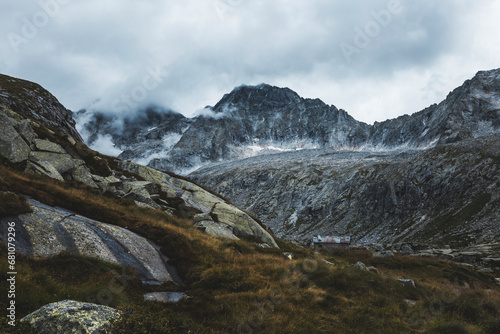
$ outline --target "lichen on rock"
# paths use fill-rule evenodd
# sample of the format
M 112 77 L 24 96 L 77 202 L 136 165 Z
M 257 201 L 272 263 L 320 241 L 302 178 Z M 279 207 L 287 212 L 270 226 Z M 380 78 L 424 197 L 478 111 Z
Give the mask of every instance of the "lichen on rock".
M 44 306 L 20 320 L 29 324 L 43 334 L 68 334 L 72 333 L 79 334 L 86 334 L 107 333 L 105 327 L 111 324 L 111 321 L 118 320 L 121 316 L 121 312 L 113 308 L 106 306 L 69 300 L 49 304 Z

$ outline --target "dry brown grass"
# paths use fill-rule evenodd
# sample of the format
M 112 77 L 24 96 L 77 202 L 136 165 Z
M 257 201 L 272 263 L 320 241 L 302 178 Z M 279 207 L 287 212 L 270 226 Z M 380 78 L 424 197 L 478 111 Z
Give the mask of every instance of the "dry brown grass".
M 500 308 L 500 300 L 496 292 L 481 294 L 484 289 L 498 291 L 490 277 L 446 261 L 406 257 L 384 259 L 374 258 L 367 252 L 338 252 L 331 254 L 314 254 L 313 250 L 301 248 L 278 239 L 282 250 L 264 249 L 250 242 L 226 240 L 209 236 L 197 230 L 191 222 L 154 210 L 137 207 L 133 202 L 105 195 L 76 183 L 55 181 L 39 176 L 28 174 L 0 165 L 0 189 L 25 194 L 45 203 L 64 207 L 91 218 L 127 228 L 155 242 L 177 267 L 185 283 L 181 288 L 190 294 L 190 298 L 174 305 L 145 304 L 139 301 L 143 288 L 138 286 L 125 290 L 115 306 L 120 305 L 128 309 L 126 320 L 117 326 L 123 334 L 141 330 L 141 319 L 147 319 L 151 334 L 182 328 L 194 332 L 239 333 L 384 333 L 421 332 L 453 328 L 463 328 L 470 332 L 480 332 L 495 328 Z M 91 288 L 84 284 L 75 286 L 69 274 L 86 259 L 71 260 L 56 258 L 50 265 L 61 269 L 55 272 L 44 268 L 49 262 L 37 262 L 37 267 L 27 259 L 23 269 L 27 274 L 27 280 L 20 279 L 20 288 L 37 297 L 30 302 L 27 295 L 21 316 L 52 299 L 82 299 L 81 292 Z M 360 271 L 348 266 L 357 261 L 376 266 L 383 275 Z M 396 278 L 414 278 L 418 288 L 405 288 L 396 282 Z M 88 277 L 89 282 L 97 286 L 107 277 L 106 272 Z M 289 260 L 280 253 L 288 250 L 296 255 L 295 260 Z M 413 307 L 408 307 L 404 300 L 414 300 L 417 304 Z M 444 303 L 444 307 L 435 312 L 436 301 Z M 475 312 L 479 320 L 475 320 L 468 316 L 469 312 Z M 94 270 L 111 270 L 104 265 Z M 456 295 L 449 294 L 458 288 Z

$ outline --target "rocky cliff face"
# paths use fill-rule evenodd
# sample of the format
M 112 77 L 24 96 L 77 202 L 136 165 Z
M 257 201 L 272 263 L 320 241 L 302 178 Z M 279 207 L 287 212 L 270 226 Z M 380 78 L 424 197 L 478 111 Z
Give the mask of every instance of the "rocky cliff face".
M 163 169 L 187 169 L 215 161 L 230 160 L 255 155 L 263 151 L 278 151 L 322 147 L 331 147 L 356 146 L 368 138 L 368 125 L 356 121 L 344 111 L 328 105 L 319 100 L 303 99 L 290 89 L 279 88 L 263 84 L 258 86 L 241 86 L 224 96 L 216 106 L 209 109 L 214 113 L 210 117 L 204 116 L 196 118 L 189 128 L 165 158 L 152 160 L 151 165 Z
M 244 158 L 256 155 L 315 148 L 370 150 L 392 149 L 400 147 L 422 149 L 498 132 L 500 128 L 499 104 L 500 70 L 492 70 L 479 73 L 449 94 L 445 101 L 409 116 L 407 115 L 383 122 L 378 122 L 371 126 L 355 120 L 344 111 L 327 105 L 318 99 L 304 99 L 288 88 L 279 88 L 264 84 L 256 86 L 242 86 L 225 95 L 214 107 L 207 107 L 204 115 L 188 120 L 177 114 L 175 121 L 157 119 L 157 124 L 151 123 L 147 125 L 157 127 L 152 135 L 142 126 L 143 135 L 136 136 L 137 131 L 125 129 L 120 136 L 130 138 L 128 142 L 116 137 L 113 131 L 107 130 L 105 126 L 95 132 L 97 122 L 91 121 L 86 126 L 94 133 L 105 135 L 111 133 L 115 144 L 125 151 L 120 157 L 151 165 L 156 168 L 184 173 L 210 163 Z
M 38 84 L 0 74 L 0 105 L 5 107 L 32 119 L 36 120 L 45 126 L 59 131 L 74 138 L 75 140 L 83 142 L 83 140 L 78 132 L 75 128 L 75 122 L 72 117 L 71 112 L 61 105 L 55 97 Z
M 257 157 L 230 163 L 219 164 L 196 171 L 190 176 L 229 197 L 238 205 L 262 218 L 279 236 L 295 239 L 309 239 L 314 235 L 352 235 L 354 242 L 365 243 L 379 242 L 392 243 L 397 242 L 450 244 L 458 246 L 498 238 L 500 234 L 498 219 L 500 212 L 500 174 L 498 168 L 500 160 L 500 134 L 440 146 L 426 151 L 380 152 L 376 154 L 365 152 L 337 152 L 333 150 L 321 150 L 287 153 Z

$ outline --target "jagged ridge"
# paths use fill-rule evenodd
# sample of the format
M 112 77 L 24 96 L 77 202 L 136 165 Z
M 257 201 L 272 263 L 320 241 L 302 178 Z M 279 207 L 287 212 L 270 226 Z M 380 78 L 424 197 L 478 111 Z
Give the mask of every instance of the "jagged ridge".
M 498 101 L 500 82 L 500 69 L 480 73 L 449 94 L 445 101 L 409 116 L 404 116 L 370 125 L 357 121 L 343 110 L 327 105 L 319 99 L 304 99 L 288 88 L 279 88 L 264 84 L 256 86 L 240 86 L 224 96 L 214 107 L 207 107 L 207 114 L 188 120 L 177 114 L 175 120 L 157 124 L 149 123 L 147 127 L 159 125 L 151 139 L 148 130 L 143 128 L 144 135 L 135 137 L 135 141 L 114 140 L 125 151 L 120 157 L 146 163 L 156 168 L 184 172 L 213 162 L 233 160 L 265 153 L 315 148 L 356 149 L 370 150 L 402 147 L 411 148 L 426 148 L 497 132 L 500 127 L 500 107 Z M 106 134 L 106 126 L 91 122 L 85 127 L 95 134 Z M 166 144 L 164 138 L 178 139 L 175 144 L 169 139 Z M 172 138 L 171 133 L 177 134 L 177 138 Z

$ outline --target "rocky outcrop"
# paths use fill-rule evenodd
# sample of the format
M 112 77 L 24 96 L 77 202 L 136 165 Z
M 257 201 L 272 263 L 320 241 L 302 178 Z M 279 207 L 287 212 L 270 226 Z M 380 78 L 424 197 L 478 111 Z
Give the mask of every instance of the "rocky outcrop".
M 64 176 L 68 179 L 72 179 L 72 173 L 78 177 L 82 177 L 82 166 L 86 163 L 79 157 L 75 158 L 76 153 L 70 154 L 58 144 L 45 139 L 39 139 L 33 128 L 42 127 L 39 123 L 27 119 L 21 114 L 8 109 L 0 108 L 0 115 L 0 156 L 10 163 L 15 164 L 25 163 L 25 170 L 27 171 L 45 175 L 60 181 L 64 180 Z M 73 141 L 73 146 L 77 143 Z
M 78 141 L 83 141 L 79 133 L 75 128 L 75 122 L 72 117 L 71 112 L 62 106 L 56 98 L 41 86 L 35 83 L 15 78 L 0 74 L 0 106 L 10 109 L 40 123 L 45 126 L 63 133 L 70 136 Z
M 32 126 L 42 126 L 33 121 L 29 122 L 21 115 L 11 110 L 5 109 L 0 111 L 0 126 L 6 129 L 5 136 L 0 135 L 0 156 L 11 164 L 19 164 L 25 171 L 37 173 L 60 181 L 69 180 L 77 181 L 103 192 L 109 192 L 119 197 L 133 199 L 137 205 L 164 211 L 189 219 L 194 219 L 196 224 L 210 234 L 233 239 L 246 238 L 266 246 L 277 247 L 276 243 L 270 234 L 253 219 L 243 212 L 216 195 L 187 180 L 175 177 L 151 168 L 120 160 L 116 162 L 120 170 L 115 171 L 107 168 L 105 175 L 99 175 L 97 171 L 92 171 L 86 163 L 79 147 L 75 146 L 76 142 L 67 141 L 64 147 L 47 139 L 40 139 L 33 130 Z M 201 220 L 193 216 L 201 214 L 205 218 Z M 95 156 L 92 160 L 97 161 L 101 158 Z
M 309 239 L 316 235 L 351 235 L 354 242 L 369 243 L 377 242 L 396 243 L 434 243 L 459 247 L 500 237 L 500 227 L 497 220 L 500 215 L 500 195 L 497 190 L 500 183 L 500 175 L 498 170 L 500 155 L 500 134 L 441 146 L 426 151 L 380 152 L 376 154 L 365 152 L 339 152 L 332 150 L 321 150 L 276 154 L 221 164 L 199 170 L 189 176 L 231 199 L 239 206 L 263 219 L 279 236 L 292 239 Z
M 110 307 L 106 306 L 69 300 L 65 300 L 60 302 L 48 304 L 20 320 L 29 324 L 39 332 L 45 334 L 62 334 L 79 333 L 84 334 L 107 333 L 106 327 L 110 325 L 112 321 L 119 320 L 121 316 L 121 312 Z
M 193 217 L 198 226 L 203 228 L 208 233 L 217 236 L 234 239 L 241 238 L 249 239 L 266 246 L 271 247 L 278 247 L 272 236 L 266 230 L 247 214 L 234 206 L 228 203 L 223 199 L 211 193 L 197 185 L 189 181 L 166 174 L 152 168 L 138 165 L 128 161 L 119 161 L 118 166 L 122 169 L 136 174 L 148 182 L 157 185 L 166 196 L 164 201 L 167 206 L 171 206 L 174 202 L 177 202 L 177 210 L 182 214 L 189 217 Z
M 156 246 L 146 239 L 126 229 L 92 220 L 61 208 L 54 208 L 34 200 L 28 200 L 34 212 L 13 217 L 6 217 L 1 219 L 0 230 L 0 241 L 7 242 L 7 222 L 16 222 L 16 246 L 18 252 L 29 256 L 45 258 L 65 252 L 87 256 L 129 267 L 135 269 L 142 281 L 152 281 L 165 282 L 170 281 L 179 282 L 174 269 L 168 265 L 168 259 L 160 252 Z

